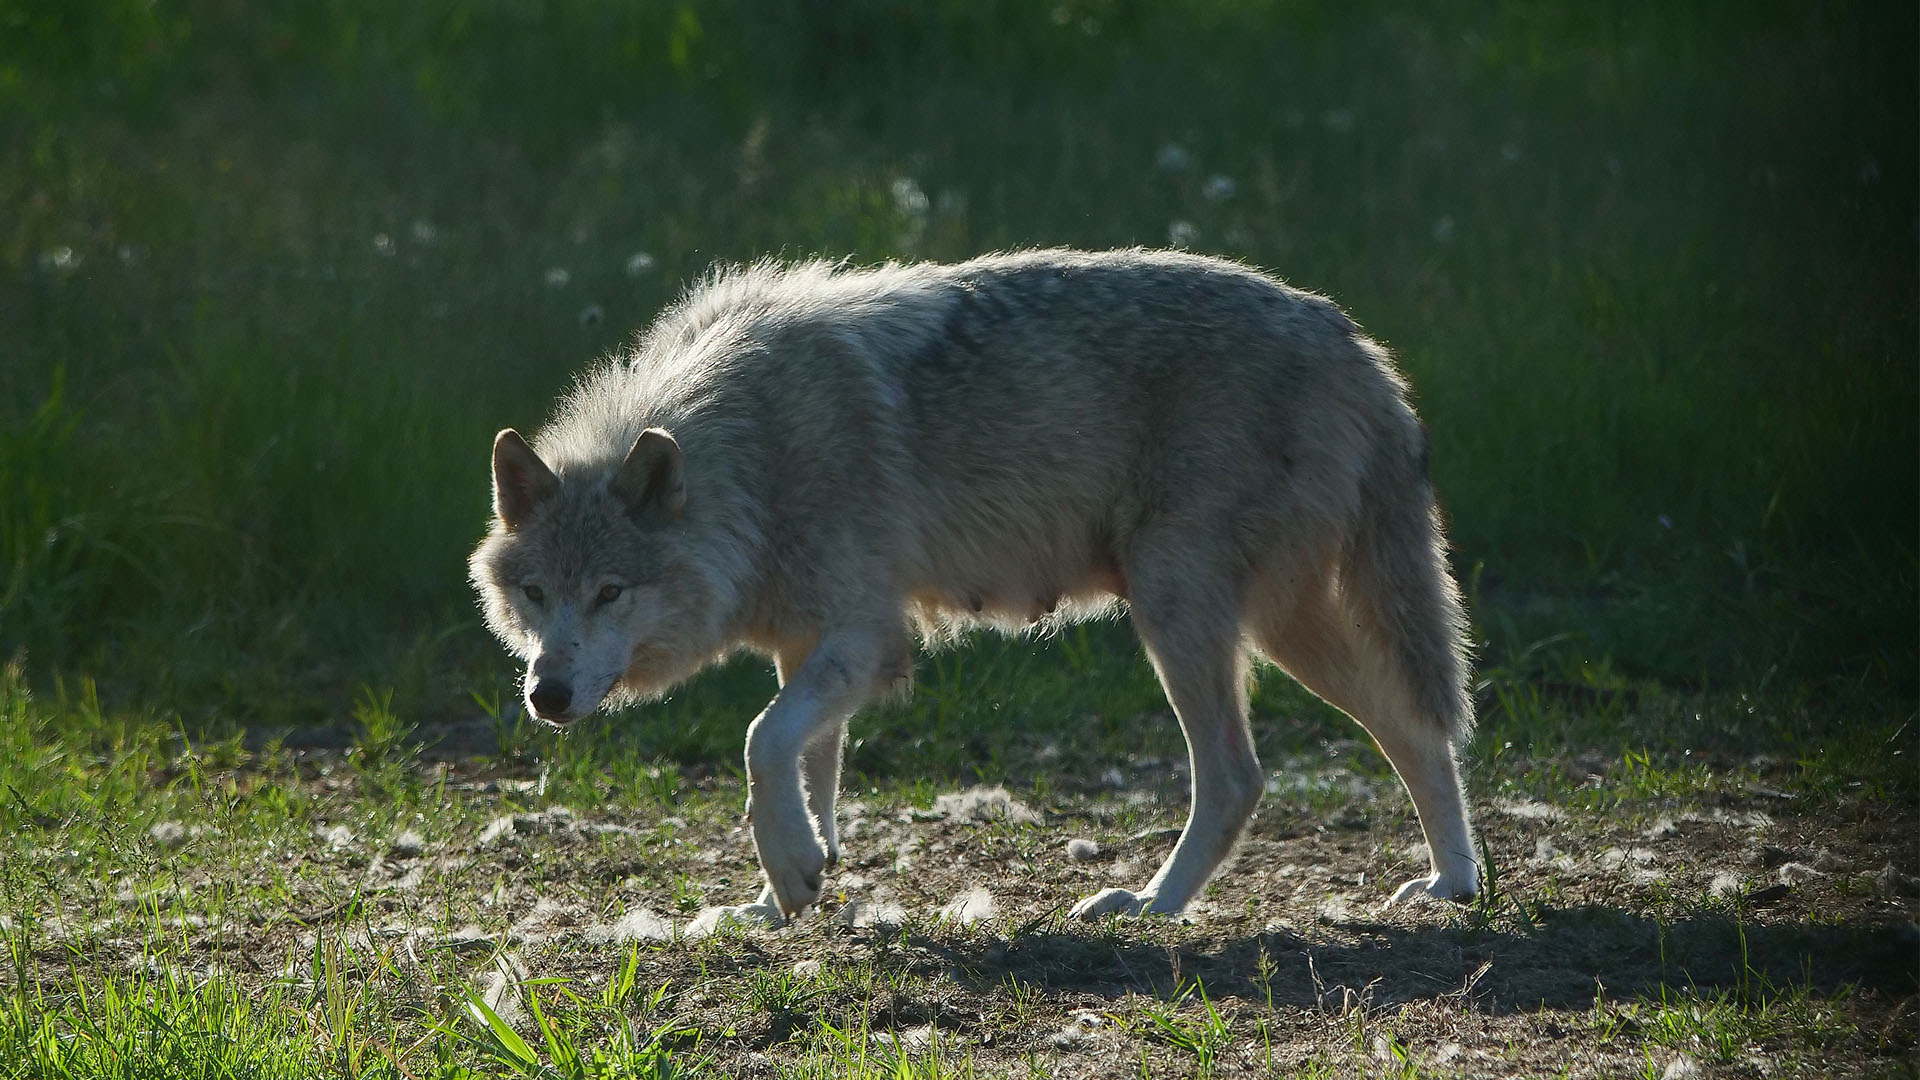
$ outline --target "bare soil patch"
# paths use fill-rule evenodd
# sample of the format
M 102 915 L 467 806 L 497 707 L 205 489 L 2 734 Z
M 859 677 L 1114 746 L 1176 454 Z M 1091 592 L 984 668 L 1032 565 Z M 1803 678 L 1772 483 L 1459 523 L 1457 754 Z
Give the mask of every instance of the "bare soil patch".
M 1911 1074 L 1916 1038 L 1916 810 L 1845 795 L 1821 805 L 1765 790 L 1625 802 L 1602 814 L 1509 793 L 1480 803 L 1477 821 L 1496 873 L 1486 904 L 1382 907 L 1393 887 L 1425 865 L 1415 822 L 1392 781 L 1356 778 L 1311 811 L 1285 793 L 1302 781 L 1284 770 L 1237 856 L 1186 917 L 1082 924 L 1063 919 L 1073 899 L 1107 885 L 1140 883 L 1171 847 L 1183 808 L 1177 776 L 1040 798 L 1004 789 L 942 792 L 925 807 L 875 792 L 842 801 L 845 856 L 819 909 L 783 930 L 701 929 L 702 910 L 752 899 L 759 881 L 733 782 L 708 778 L 670 808 L 512 805 L 537 798 L 538 780 L 435 765 L 446 811 L 387 829 L 323 820 L 294 843 L 231 842 L 214 821 L 172 820 L 142 836 L 152 876 L 93 892 L 74 888 L 35 928 L 33 964 L 53 979 L 79 956 L 106 971 L 155 962 L 155 937 L 175 961 L 252 980 L 301 979 L 329 949 L 372 979 L 398 979 L 421 1024 L 447 1014 L 457 986 L 479 987 L 507 1018 L 526 1024 L 523 996 L 561 978 L 584 994 L 604 986 L 636 947 L 642 986 L 669 988 L 645 1020 L 691 1027 L 684 1051 L 724 1075 L 776 1075 L 817 1051 L 823 1026 L 863 1033 L 876 1052 L 943 1055 L 985 1074 L 1111 1075 L 1144 1067 L 1154 1075 L 1409 1071 L 1432 1075 L 1617 1075 L 1673 1067 L 1707 1076 Z M 308 780 L 316 799 L 340 797 L 338 774 Z

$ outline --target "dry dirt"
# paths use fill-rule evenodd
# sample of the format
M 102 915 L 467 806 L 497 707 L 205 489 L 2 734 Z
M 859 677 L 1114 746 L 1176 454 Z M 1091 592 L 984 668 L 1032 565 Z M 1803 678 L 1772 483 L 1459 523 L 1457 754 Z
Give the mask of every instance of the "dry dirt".
M 982 1074 L 1104 1076 L 1146 1068 L 1154 1075 L 1308 1073 L 1462 1075 L 1912 1075 L 1916 1059 L 1916 824 L 1914 808 L 1842 798 L 1815 813 L 1765 788 L 1690 804 L 1659 799 L 1597 815 L 1512 795 L 1480 802 L 1477 825 L 1498 870 L 1491 902 L 1470 910 L 1432 903 L 1383 910 L 1392 886 L 1419 871 L 1419 834 L 1398 788 L 1337 773 L 1282 772 L 1239 853 L 1185 918 L 1080 925 L 1062 918 L 1072 900 L 1107 884 L 1138 885 L 1171 847 L 1185 795 L 1176 777 L 1117 776 L 1043 803 L 999 789 L 947 794 L 923 809 L 878 795 L 842 797 L 844 857 L 818 910 L 783 930 L 707 930 L 702 909 L 752 899 L 758 877 L 733 784 L 712 779 L 670 812 L 568 807 L 513 811 L 512 802 L 536 802 L 529 780 L 474 774 L 454 764 L 438 779 L 465 813 L 434 816 L 385 836 L 322 823 L 304 846 L 273 856 L 291 903 L 238 900 L 258 862 L 215 858 L 221 838 L 194 821 L 164 823 L 145 840 L 165 853 L 194 853 L 163 894 L 120 886 L 116 910 L 86 926 L 49 922 L 37 958 L 52 973 L 72 963 L 71 946 L 105 967 L 140 962 L 139 920 L 158 918 L 188 963 L 221 966 L 248 980 L 307 977 L 317 949 L 333 949 L 370 978 L 399 978 L 422 1023 L 447 1014 L 450 988 L 464 980 L 521 1023 L 525 979 L 559 977 L 594 995 L 641 942 L 640 988 L 670 987 L 648 1025 L 673 1019 L 702 1033 L 684 1049 L 722 1075 L 769 1076 L 796 1062 L 823 1021 L 911 1049 L 935 1042 Z M 1696 1046 L 1660 1017 L 1661 999 L 1743 1003 L 1747 1020 L 1726 1043 Z M 1153 1022 L 1155 1013 L 1202 1022 L 1199 982 L 1225 1033 L 1206 1056 Z

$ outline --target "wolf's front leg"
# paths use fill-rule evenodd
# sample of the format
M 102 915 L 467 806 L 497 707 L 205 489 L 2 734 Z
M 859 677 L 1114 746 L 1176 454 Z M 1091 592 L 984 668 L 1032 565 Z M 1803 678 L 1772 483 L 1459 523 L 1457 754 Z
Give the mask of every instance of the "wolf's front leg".
M 759 859 L 780 914 L 790 918 L 819 897 L 829 852 L 817 830 L 802 779 L 804 758 L 811 758 L 808 747 L 827 741 L 859 705 L 874 693 L 887 643 L 868 633 L 845 633 L 827 637 L 789 680 L 771 704 L 749 727 L 746 750 L 751 827 Z M 818 784 L 825 770 L 809 759 L 811 778 Z M 825 793 L 825 813 L 831 814 L 831 793 Z M 837 758 L 838 738 L 831 738 L 831 749 Z
M 840 851 L 835 810 L 847 722 L 842 721 L 824 727 L 804 751 L 802 764 L 809 814 L 825 849 L 827 867 L 838 864 Z
M 837 723 L 823 724 L 802 753 L 802 770 L 809 813 L 826 850 L 827 865 L 831 867 L 838 863 L 839 853 L 835 807 L 847 724 L 844 719 Z M 779 684 L 783 689 L 802 668 L 814 649 L 814 642 L 808 641 L 802 646 L 783 648 L 775 654 L 775 669 Z M 762 901 L 770 903 L 770 888 Z

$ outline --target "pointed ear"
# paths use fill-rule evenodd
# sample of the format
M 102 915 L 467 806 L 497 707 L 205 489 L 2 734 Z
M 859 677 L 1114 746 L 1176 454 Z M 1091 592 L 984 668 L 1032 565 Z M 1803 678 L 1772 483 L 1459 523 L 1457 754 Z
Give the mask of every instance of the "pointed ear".
M 639 436 L 610 483 L 609 490 L 636 511 L 655 507 L 676 515 L 686 503 L 682 455 L 679 445 L 666 430 L 650 427 Z
M 558 490 L 558 478 L 514 429 L 504 429 L 497 434 L 493 446 L 492 459 L 494 502 L 495 513 L 508 530 L 516 529 L 538 504 Z

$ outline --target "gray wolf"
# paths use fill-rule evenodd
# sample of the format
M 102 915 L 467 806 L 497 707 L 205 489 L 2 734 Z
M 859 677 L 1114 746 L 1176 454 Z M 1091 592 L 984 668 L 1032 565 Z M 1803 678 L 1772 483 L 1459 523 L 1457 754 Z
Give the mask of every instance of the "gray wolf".
M 1471 724 L 1464 621 L 1428 476 L 1427 439 L 1389 356 L 1331 302 L 1234 262 L 1165 251 L 999 253 L 953 265 L 762 264 L 716 271 L 668 308 L 632 348 L 585 373 L 532 444 L 509 428 L 492 445 L 494 523 L 469 563 L 489 628 L 526 663 L 525 700 L 534 717 L 564 726 L 602 706 L 649 698 L 742 647 L 772 659 L 781 689 L 747 731 L 748 817 L 767 888 L 740 912 L 780 923 L 814 903 L 839 852 L 833 810 L 846 721 L 864 702 L 909 689 L 916 640 L 939 641 L 968 626 L 1041 627 L 1125 607 L 1181 724 L 1191 756 L 1191 812 L 1172 854 L 1144 886 L 1098 891 L 1073 909 L 1081 917 L 1180 911 L 1231 851 L 1264 788 L 1246 717 L 1250 662 L 1265 657 L 1369 731 L 1408 789 L 1424 829 L 1432 871 L 1395 894 L 1472 897 L 1479 877 L 1454 749 Z

